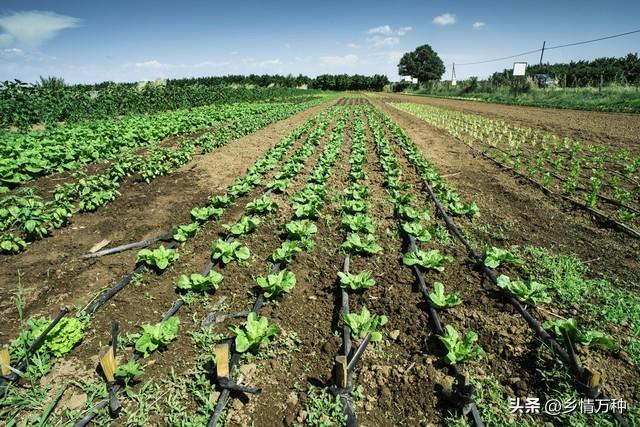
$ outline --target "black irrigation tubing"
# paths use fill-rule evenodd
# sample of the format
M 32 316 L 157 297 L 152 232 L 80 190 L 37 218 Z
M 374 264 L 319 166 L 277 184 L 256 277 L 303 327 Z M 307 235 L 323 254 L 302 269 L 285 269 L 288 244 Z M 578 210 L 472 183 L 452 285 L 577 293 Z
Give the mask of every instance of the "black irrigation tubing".
M 133 271 L 121 279 L 118 283 L 108 290 L 100 295 L 99 298 L 87 306 L 84 310 L 84 314 L 91 315 L 99 308 L 107 302 L 114 296 L 123 289 L 126 285 L 130 283 L 137 274 L 145 270 L 147 268 L 142 264 L 138 264 Z M 167 249 L 174 248 L 178 244 L 175 240 L 163 245 Z
M 68 314 L 69 310 L 67 307 L 61 309 L 56 317 L 28 348 L 26 352 L 17 365 L 14 372 L 9 373 L 6 377 L 0 377 L 0 397 L 3 397 L 6 393 L 8 389 L 8 385 L 16 381 L 21 377 L 17 372 L 22 372 L 26 369 L 28 363 L 29 357 L 41 347 L 50 331 L 59 323 L 62 318 Z
M 479 412 L 473 397 L 474 390 L 473 386 L 467 386 L 467 381 L 465 376 L 461 373 L 456 365 L 451 365 L 450 369 L 457 381 L 457 387 L 449 393 L 445 392 L 445 396 L 455 401 L 461 408 L 463 415 L 468 416 L 476 427 L 484 427 L 484 423 Z M 428 315 L 433 324 L 436 334 L 440 336 L 446 336 L 438 314 L 432 304 L 424 277 L 417 265 L 413 265 L 413 270 L 418 282 L 419 287 L 427 306 Z M 410 249 L 413 253 L 417 251 L 416 239 L 411 235 L 407 233 L 402 233 L 408 238 Z M 398 222 L 401 220 L 396 216 Z
M 476 427 L 484 427 L 484 423 L 480 415 L 473 397 L 473 386 L 466 387 L 467 382 L 466 378 L 460 371 L 456 365 L 450 365 L 450 369 L 457 381 L 457 387 L 453 389 L 449 397 L 456 401 L 461 407 L 463 415 L 468 416 Z M 429 316 L 432 322 L 437 335 L 444 337 L 446 335 L 443 329 L 438 313 L 432 304 L 424 277 L 418 266 L 414 264 L 413 270 L 418 282 L 420 290 L 427 305 Z M 411 234 L 406 234 L 409 241 L 410 251 L 415 252 L 417 249 L 416 240 Z
M 637 238 L 640 238 L 640 232 L 639 232 L 628 226 L 599 211 L 573 199 L 563 194 L 555 192 L 542 184 L 518 171 L 513 168 L 499 162 L 466 142 L 456 138 L 458 140 L 470 148 L 470 149 L 504 169 L 526 180 L 547 194 L 558 197 L 569 202 L 582 209 L 596 216 L 602 220 L 611 224 L 616 228 L 626 232 Z
M 171 231 L 162 234 L 152 238 L 132 243 L 130 243 L 114 247 L 101 250 L 94 253 L 89 253 L 82 256 L 83 259 L 89 259 L 113 254 L 121 252 L 132 249 L 144 247 L 149 245 L 157 241 L 171 240 L 174 233 L 172 229 Z
M 499 287 L 498 287 L 504 299 L 512 305 L 525 320 L 538 338 L 558 356 L 564 364 L 571 368 L 574 361 L 566 350 L 542 328 L 538 321 L 529 313 L 515 297 Z M 493 271 L 486 266 L 483 260 L 476 252 L 445 211 L 444 208 L 438 199 L 427 180 L 422 179 L 424 187 L 435 205 L 439 215 L 443 220 L 448 228 L 465 247 L 468 253 L 481 268 L 485 276 L 497 287 L 497 279 Z M 609 399 L 607 395 L 597 387 L 590 387 L 583 383 L 583 378 L 584 368 L 580 367 L 577 373 L 570 369 L 574 374 L 574 379 L 590 398 Z M 617 412 L 612 412 L 613 416 L 617 422 L 624 427 L 630 426 L 625 422 L 621 414 Z

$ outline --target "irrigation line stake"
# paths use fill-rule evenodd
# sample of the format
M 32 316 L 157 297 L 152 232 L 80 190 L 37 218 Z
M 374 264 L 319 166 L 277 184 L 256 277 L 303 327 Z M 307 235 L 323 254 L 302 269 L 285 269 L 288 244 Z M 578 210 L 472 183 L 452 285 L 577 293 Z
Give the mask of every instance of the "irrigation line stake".
M 89 259 L 113 254 L 122 252 L 127 250 L 144 247 L 149 245 L 157 241 L 161 241 L 173 239 L 173 231 L 168 232 L 152 238 L 132 243 L 122 245 L 115 247 L 104 249 L 94 253 L 89 253 L 82 256 L 82 259 Z
M 503 296 L 518 312 L 523 317 L 530 327 L 535 333 L 563 362 L 571 367 L 572 363 L 571 358 L 567 351 L 541 327 L 537 320 L 526 310 L 514 296 L 499 288 Z M 476 262 L 481 268 L 484 274 L 497 286 L 497 279 L 495 275 L 484 263 L 470 244 L 455 225 L 444 209 L 427 180 L 422 179 L 423 184 L 429 195 L 435 205 L 439 215 L 443 220 L 448 228 L 454 235 L 465 247 L 468 253 Z M 604 392 L 598 389 L 587 388 L 587 393 L 589 397 L 610 400 Z M 629 427 L 619 412 L 612 412 L 613 416 L 620 425 L 624 427 Z M 580 384 L 582 384 L 582 378 L 573 377 Z M 584 368 L 580 368 L 581 373 Z

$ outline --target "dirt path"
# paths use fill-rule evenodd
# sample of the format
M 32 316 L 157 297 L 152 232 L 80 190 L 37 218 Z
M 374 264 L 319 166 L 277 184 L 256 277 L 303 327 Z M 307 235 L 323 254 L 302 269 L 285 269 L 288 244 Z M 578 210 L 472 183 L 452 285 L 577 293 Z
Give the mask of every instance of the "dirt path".
M 637 156 L 640 152 L 640 115 L 628 113 L 612 113 L 556 109 L 503 105 L 480 102 L 395 94 L 385 94 L 382 99 L 396 102 L 400 101 L 425 104 L 464 112 L 517 123 L 521 125 L 553 133 L 563 137 L 567 137 L 587 143 L 596 144 L 606 144 L 617 149 L 627 148 Z
M 19 327 L 17 309 L 12 297 L 20 284 L 22 291 L 23 318 L 28 318 L 35 315 L 54 315 L 62 305 L 86 304 L 86 299 L 102 288 L 115 282 L 130 271 L 135 262 L 136 250 L 84 262 L 80 257 L 96 243 L 104 239 L 110 240 L 113 246 L 152 237 L 164 233 L 174 224 L 190 222 L 189 212 L 192 207 L 204 205 L 208 196 L 220 193 L 236 178 L 244 173 L 247 167 L 295 127 L 326 107 L 326 103 L 267 126 L 259 131 L 229 143 L 209 154 L 195 157 L 193 161 L 170 174 L 159 178 L 148 184 L 130 179 L 122 184 L 120 190 L 122 195 L 113 202 L 93 213 L 77 214 L 69 226 L 53 232 L 53 236 L 32 244 L 27 252 L 13 256 L 0 258 L 0 312 L 2 316 L 0 341 L 5 342 L 12 338 Z

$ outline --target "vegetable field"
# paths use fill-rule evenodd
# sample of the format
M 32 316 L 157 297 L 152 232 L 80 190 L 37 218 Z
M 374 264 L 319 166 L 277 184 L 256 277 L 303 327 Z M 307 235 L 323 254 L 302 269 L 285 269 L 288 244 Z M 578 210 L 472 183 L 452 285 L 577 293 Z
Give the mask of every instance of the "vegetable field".
M 640 162 L 638 147 L 623 141 L 612 147 L 601 141 L 613 137 L 586 127 L 579 138 L 569 125 L 527 123 L 393 95 L 304 93 L 287 89 L 267 100 L 246 99 L 114 118 L 100 110 L 99 119 L 73 121 L 42 130 L 6 131 L 0 135 L 0 345 L 0 419 L 9 426 L 163 425 L 178 426 L 631 426 L 640 424 L 640 281 Z M 564 409 L 553 414 L 546 402 L 559 402 Z

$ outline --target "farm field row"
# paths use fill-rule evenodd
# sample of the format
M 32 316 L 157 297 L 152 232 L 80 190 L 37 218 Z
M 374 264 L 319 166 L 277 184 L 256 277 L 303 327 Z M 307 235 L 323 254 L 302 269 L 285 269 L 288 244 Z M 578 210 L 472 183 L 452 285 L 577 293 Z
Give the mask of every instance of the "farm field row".
M 73 227 L 86 227 L 81 241 L 73 228 L 37 243 L 28 251 L 0 264 L 2 277 L 19 287 L 3 289 L 3 342 L 11 341 L 12 364 L 27 373 L 19 382 L 3 382 L 2 418 L 53 425 L 90 421 L 97 425 L 261 425 L 475 425 L 612 425 L 612 414 L 582 415 L 509 414 L 509 397 L 552 399 L 617 398 L 629 403 L 622 415 L 630 424 L 638 421 L 638 383 L 640 298 L 623 284 L 613 283 L 608 270 L 596 281 L 580 258 L 553 253 L 561 247 L 535 234 L 524 240 L 515 225 L 508 227 L 495 201 L 510 196 L 485 186 L 474 174 L 453 172 L 450 151 L 458 142 L 440 137 L 421 120 L 413 119 L 375 99 L 354 96 L 340 99 L 335 105 L 306 106 L 307 110 L 224 145 L 152 183 L 129 186 L 118 199 L 94 213 L 79 215 Z M 78 259 L 94 242 L 107 238 L 113 245 L 152 237 L 171 228 L 173 237 L 145 248 L 87 260 Z M 18 360 L 48 323 L 39 316 L 53 317 L 62 306 L 74 306 L 24 366 Z M 99 352 L 110 345 L 116 355 L 118 381 L 107 388 L 97 369 Z M 597 238 L 611 240 L 611 245 L 589 255 L 619 257 L 613 271 L 625 269 L 623 237 L 605 229 Z M 566 229 L 584 227 L 579 216 L 562 224 Z M 510 197 L 536 197 L 514 185 Z M 115 417 L 107 389 L 123 407 Z M 113 295 L 104 291 L 120 280 L 123 288 Z M 507 220 L 527 220 L 516 209 Z M 486 160 L 476 158 L 483 168 L 495 167 Z M 218 356 L 228 344 L 230 359 Z M 586 391 L 577 386 L 580 381 L 592 384 Z M 101 217 L 120 215 L 114 224 Z M 114 321 L 120 326 L 114 345 Z M 580 361 L 571 357 L 574 347 Z

